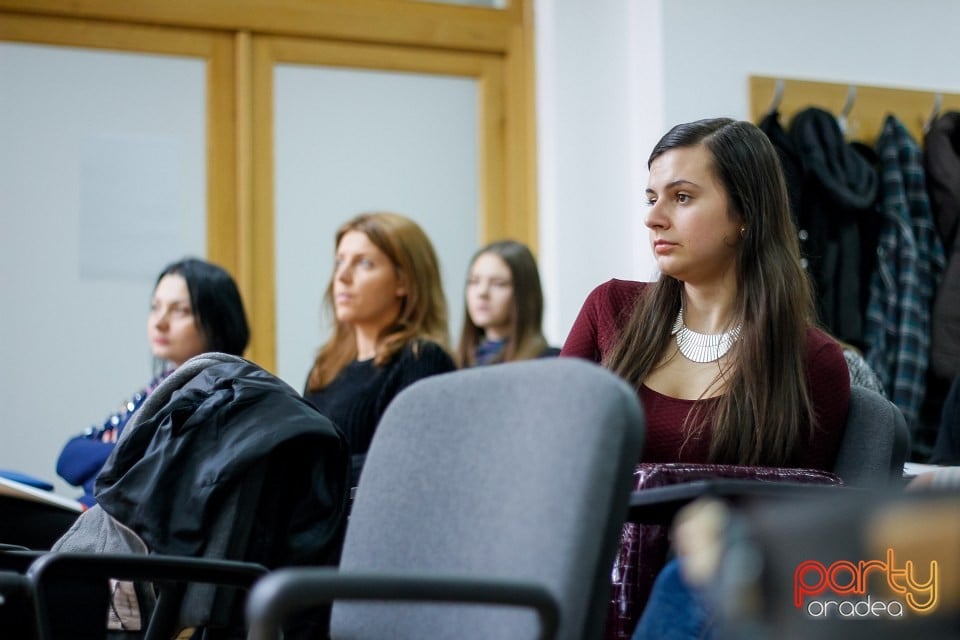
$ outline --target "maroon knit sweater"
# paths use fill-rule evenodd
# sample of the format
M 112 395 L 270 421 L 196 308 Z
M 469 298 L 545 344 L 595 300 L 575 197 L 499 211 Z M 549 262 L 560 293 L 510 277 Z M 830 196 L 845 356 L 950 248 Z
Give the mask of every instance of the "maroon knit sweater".
M 819 427 L 798 451 L 791 466 L 828 470 L 832 469 L 845 427 L 850 397 L 850 386 L 848 369 L 840 345 L 823 332 L 811 326 L 807 333 L 806 355 L 806 377 Z M 612 279 L 596 287 L 587 298 L 559 355 L 579 357 L 600 363 L 613 345 L 629 319 L 637 299 L 648 283 Z M 638 392 L 646 416 L 646 431 L 642 462 L 707 462 L 711 425 L 710 417 L 699 437 L 690 439 L 684 446 L 683 421 L 696 403 L 716 404 L 715 398 L 696 401 L 673 398 L 659 393 L 643 385 Z

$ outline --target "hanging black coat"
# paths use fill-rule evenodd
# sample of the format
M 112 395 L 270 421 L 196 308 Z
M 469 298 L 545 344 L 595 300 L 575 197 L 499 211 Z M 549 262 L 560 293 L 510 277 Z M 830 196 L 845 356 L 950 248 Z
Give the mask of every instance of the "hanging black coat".
M 937 229 L 947 257 L 946 269 L 938 288 L 931 319 L 931 370 L 939 378 L 949 381 L 960 375 L 960 231 L 960 149 L 960 112 L 949 112 L 936 119 L 925 137 L 924 150 L 924 166 L 927 182 L 927 188 Z
M 864 322 L 863 262 L 861 236 L 861 218 L 874 214 L 878 181 L 876 170 L 867 159 L 845 140 L 836 117 L 825 110 L 812 107 L 796 113 L 790 124 L 790 137 L 803 166 L 802 195 L 798 220 L 804 254 L 813 281 L 820 319 L 833 334 L 846 342 L 862 346 Z
M 765 133 L 770 140 L 778 154 L 786 183 L 792 216 L 799 229 L 799 217 L 802 206 L 804 175 L 803 163 L 789 134 L 782 126 L 780 112 L 774 111 L 764 116 L 758 124 L 758 128 Z M 802 245 L 805 238 L 801 238 Z M 801 249 L 805 252 L 805 247 Z

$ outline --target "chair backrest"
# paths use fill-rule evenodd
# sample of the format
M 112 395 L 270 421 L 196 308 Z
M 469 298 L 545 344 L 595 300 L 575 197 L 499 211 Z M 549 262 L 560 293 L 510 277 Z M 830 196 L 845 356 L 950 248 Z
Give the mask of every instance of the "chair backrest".
M 413 384 L 395 398 L 380 421 L 362 474 L 350 518 L 340 566 L 341 571 L 409 571 L 537 581 L 550 591 L 561 606 L 561 639 L 598 637 L 609 594 L 609 571 L 629 499 L 632 467 L 640 457 L 644 417 L 635 391 L 610 372 L 586 361 L 560 358 L 525 361 L 475 368 L 431 377 Z M 534 638 L 538 619 L 526 610 L 472 605 L 336 603 L 332 606 L 331 637 L 455 638 Z
M 850 407 L 845 431 L 833 470 L 847 485 L 865 487 L 879 487 L 889 485 L 902 477 L 902 470 L 909 451 L 909 433 L 903 414 L 896 405 L 875 391 L 856 385 L 851 387 Z

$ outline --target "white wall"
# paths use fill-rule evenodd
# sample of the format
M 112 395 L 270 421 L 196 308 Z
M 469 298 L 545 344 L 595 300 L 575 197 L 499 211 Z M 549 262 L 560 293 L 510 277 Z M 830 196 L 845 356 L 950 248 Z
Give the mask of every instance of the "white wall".
M 59 493 L 72 496 L 80 493 L 55 476 L 55 462 L 65 441 L 92 425 L 99 425 L 151 379 L 153 365 L 145 330 L 153 282 L 164 265 L 187 254 L 202 255 L 205 249 L 205 64 L 196 59 L 5 43 L 0 43 L 0 466 L 54 482 Z
M 723 0 L 671 0 L 664 2 L 664 59 L 666 112 L 670 123 L 717 115 L 748 117 L 748 75 L 782 76 L 825 81 L 957 92 L 960 88 L 960 68 L 955 37 L 946 27 L 960 24 L 960 4 L 954 0 L 802 0 Z
M 915 0 L 911 2 L 872 0 L 572 0 L 541 0 L 537 1 L 538 127 L 540 150 L 541 263 L 547 300 L 546 326 L 551 341 L 562 342 L 589 288 L 612 277 L 648 279 L 654 267 L 642 225 L 646 157 L 656 140 L 673 124 L 704 117 L 723 116 L 748 119 L 748 76 L 757 74 L 960 93 L 960 69 L 954 37 L 946 25 L 960 24 L 960 3 L 953 0 Z
M 660 1 L 640 2 L 617 0 L 539 0 L 535 3 L 539 158 L 539 260 L 545 296 L 545 332 L 550 342 L 561 346 L 587 292 L 609 277 L 652 279 L 654 266 L 642 227 L 643 193 L 646 181 L 646 152 L 660 134 L 663 120 L 660 27 Z

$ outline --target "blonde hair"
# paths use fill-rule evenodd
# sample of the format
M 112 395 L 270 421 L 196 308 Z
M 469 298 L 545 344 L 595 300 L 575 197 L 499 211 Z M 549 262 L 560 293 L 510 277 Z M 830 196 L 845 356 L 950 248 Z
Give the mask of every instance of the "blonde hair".
M 424 339 L 433 341 L 449 351 L 447 308 L 442 286 L 438 259 L 429 238 L 416 222 L 399 214 L 388 212 L 370 212 L 360 214 L 340 226 L 335 236 L 335 248 L 347 232 L 356 231 L 364 233 L 371 242 L 386 255 L 394 266 L 406 293 L 402 298 L 397 318 L 380 333 L 374 359 L 375 366 L 381 366 L 390 360 L 409 343 Z M 307 383 L 307 392 L 317 391 L 328 385 L 357 356 L 356 339 L 351 325 L 335 319 L 333 335 L 319 350 Z M 326 308 L 333 310 L 333 275 L 330 280 L 324 297 Z

